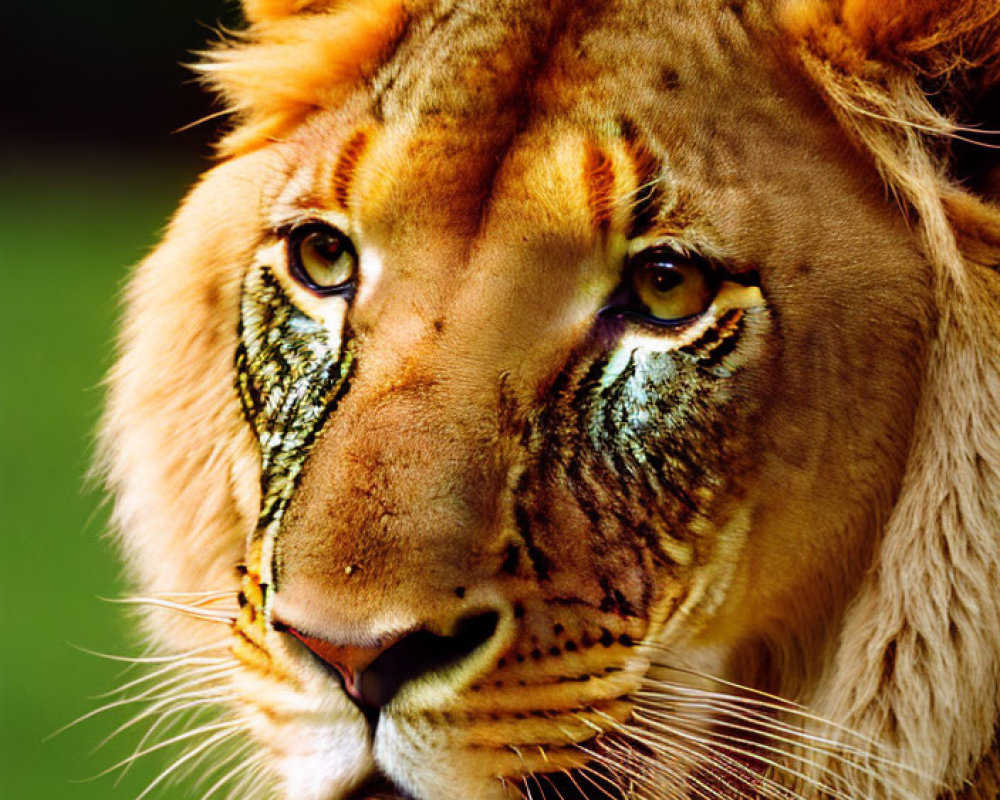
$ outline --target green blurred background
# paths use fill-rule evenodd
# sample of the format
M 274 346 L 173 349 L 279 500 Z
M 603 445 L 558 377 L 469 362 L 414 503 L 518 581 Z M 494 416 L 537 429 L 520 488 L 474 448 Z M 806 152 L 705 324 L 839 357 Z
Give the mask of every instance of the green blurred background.
M 78 0 L 6 4 L 0 29 L 0 74 L 5 75 L 0 148 L 0 362 L 0 520 L 7 590 L 2 593 L 3 636 L 0 640 L 0 796 L 6 800 L 135 798 L 166 762 L 156 754 L 137 766 L 116 786 L 114 776 L 79 783 L 132 751 L 135 735 L 90 755 L 92 748 L 126 718 L 126 712 L 110 713 L 45 741 L 56 729 L 98 705 L 93 696 L 123 682 L 122 665 L 83 653 L 72 645 L 112 653 L 137 654 L 141 648 L 122 609 L 99 600 L 125 591 L 112 544 L 105 537 L 107 514 L 101 490 L 85 486 L 94 432 L 102 402 L 101 378 L 110 364 L 120 290 L 130 267 L 150 248 L 185 189 L 209 162 L 213 124 L 174 133 L 214 109 L 182 64 L 195 60 L 191 53 L 217 37 L 215 28 L 240 26 L 236 3 L 162 0 L 104 5 L 104 12 Z M 174 787 L 153 796 L 186 797 L 194 793 Z

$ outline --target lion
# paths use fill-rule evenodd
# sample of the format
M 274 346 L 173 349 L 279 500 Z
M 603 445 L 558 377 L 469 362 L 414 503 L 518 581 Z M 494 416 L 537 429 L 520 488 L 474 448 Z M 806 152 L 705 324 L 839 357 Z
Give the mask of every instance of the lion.
M 293 800 L 534 800 L 794 798 L 983 800 L 1000 796 L 1000 274 L 1000 166 L 984 129 L 1000 120 L 1000 5 L 992 0 L 585 0 L 242 0 L 248 27 L 206 54 L 200 69 L 233 116 L 216 164 L 204 175 L 132 279 L 101 439 L 116 526 L 167 686 L 155 713 L 179 714 L 194 704 L 217 706 L 221 721 L 185 733 L 190 750 L 162 775 L 201 755 L 202 790 Z M 212 754 L 238 742 L 230 762 Z

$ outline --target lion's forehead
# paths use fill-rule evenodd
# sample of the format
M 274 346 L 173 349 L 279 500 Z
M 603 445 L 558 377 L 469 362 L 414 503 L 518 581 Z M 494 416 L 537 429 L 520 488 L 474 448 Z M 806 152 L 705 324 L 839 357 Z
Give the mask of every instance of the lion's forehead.
M 694 82 L 703 90 L 726 73 L 741 72 L 748 86 L 760 75 L 757 26 L 743 19 L 734 6 L 689 2 L 674 3 L 667 7 L 630 0 L 606 3 L 584 2 L 529 3 L 522 0 L 505 0 L 501 2 L 455 5 L 442 14 L 429 13 L 413 22 L 393 56 L 373 79 L 374 96 L 381 116 L 404 118 L 419 114 L 444 114 L 456 117 L 480 117 L 500 109 L 522 119 L 537 111 L 546 114 L 585 114 L 612 98 L 621 106 L 653 113 L 663 102 L 664 94 Z

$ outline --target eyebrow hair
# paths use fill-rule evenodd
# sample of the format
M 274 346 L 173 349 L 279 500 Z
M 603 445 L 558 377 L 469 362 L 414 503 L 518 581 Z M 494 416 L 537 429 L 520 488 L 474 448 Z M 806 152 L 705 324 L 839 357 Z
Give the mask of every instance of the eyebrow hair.
M 636 188 L 628 199 L 630 206 L 630 222 L 627 232 L 628 238 L 635 238 L 649 232 L 655 225 L 662 209 L 663 199 L 663 180 L 664 162 L 650 148 L 644 139 L 629 129 L 622 133 L 626 151 L 632 163 L 636 182 Z
M 342 211 L 347 211 L 353 182 L 359 161 L 363 156 L 368 146 L 370 139 L 369 133 L 362 128 L 355 131 L 346 141 L 342 148 L 331 177 L 331 187 L 333 198 Z
M 587 191 L 588 205 L 594 227 L 602 232 L 606 231 L 611 223 L 613 207 L 613 193 L 615 185 L 614 166 L 609 156 L 595 143 L 591 142 L 587 146 L 584 158 L 584 180 Z

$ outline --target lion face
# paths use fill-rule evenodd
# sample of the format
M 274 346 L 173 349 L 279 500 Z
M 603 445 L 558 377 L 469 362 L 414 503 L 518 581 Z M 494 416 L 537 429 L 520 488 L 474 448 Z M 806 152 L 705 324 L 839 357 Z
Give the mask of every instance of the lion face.
M 558 10 L 542 3 L 506 13 L 459 8 L 416 13 L 384 63 L 335 107 L 315 112 L 286 135 L 210 173 L 171 234 L 195 259 L 151 258 L 136 296 L 170 272 L 194 307 L 155 335 L 190 326 L 191 346 L 174 349 L 174 375 L 228 374 L 230 389 L 201 395 L 207 416 L 190 403 L 174 405 L 170 424 L 212 437 L 221 473 L 204 492 L 227 497 L 210 543 L 172 535 L 169 545 L 196 562 L 182 580 L 156 556 L 164 544 L 132 544 L 150 586 L 206 590 L 242 577 L 232 642 L 238 717 L 264 747 L 288 797 L 338 800 L 381 779 L 420 800 L 525 796 L 700 796 L 767 784 L 770 739 L 761 720 L 738 731 L 716 704 L 692 701 L 730 684 L 799 700 L 815 689 L 849 603 L 859 591 L 903 482 L 934 316 L 932 265 L 872 165 L 822 107 L 807 79 L 776 51 L 759 11 L 680 4 L 670 12 L 638 2 Z M 736 750 L 718 750 L 720 723 Z
M 497 19 L 493 27 L 459 16 L 416 34 L 403 61 L 348 109 L 319 117 L 277 149 L 290 168 L 275 182 L 252 237 L 261 240 L 243 281 L 238 376 L 263 457 L 264 508 L 251 544 L 248 583 L 268 588 L 251 614 L 287 629 L 254 649 L 269 661 L 288 659 L 361 707 L 344 702 L 336 724 L 366 758 L 325 760 L 354 780 L 374 763 L 418 798 L 503 795 L 501 779 L 584 764 L 580 744 L 624 721 L 650 663 L 705 666 L 725 678 L 742 669 L 729 659 L 736 648 L 764 635 L 811 636 L 839 606 L 869 555 L 879 513 L 898 488 L 914 408 L 911 394 L 894 389 L 918 382 L 930 281 L 926 265 L 876 181 L 858 185 L 859 167 L 832 124 L 816 119 L 746 39 L 701 53 L 714 85 L 742 85 L 741 96 L 697 107 L 703 85 L 681 71 L 707 39 L 698 15 L 649 30 L 607 30 L 607 20 L 585 16 L 568 21 L 539 66 L 535 52 L 549 19 L 524 32 Z M 627 60 L 578 52 L 583 47 L 648 54 Z M 740 37 L 735 19 L 721 18 L 715 33 Z M 817 582 L 830 597 L 798 601 Z M 679 71 L 675 88 L 658 83 L 669 67 Z M 668 58 L 641 45 L 668 40 Z M 802 182 L 827 189 L 812 199 Z

